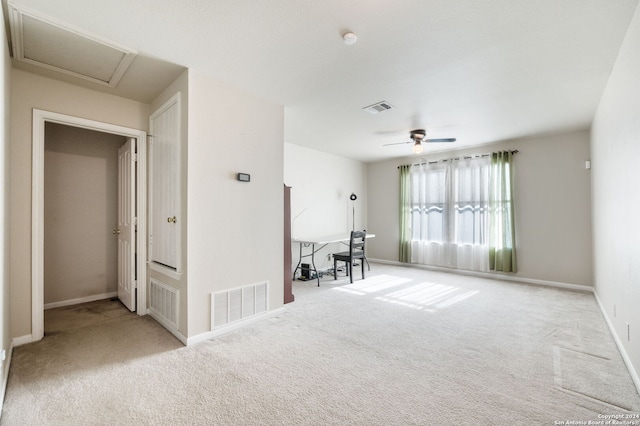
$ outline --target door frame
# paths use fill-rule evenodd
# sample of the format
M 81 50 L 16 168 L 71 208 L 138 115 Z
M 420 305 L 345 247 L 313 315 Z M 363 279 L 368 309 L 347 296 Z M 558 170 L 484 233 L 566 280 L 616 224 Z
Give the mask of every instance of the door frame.
M 49 122 L 119 135 L 137 139 L 137 168 L 136 172 L 137 186 L 136 200 L 137 204 L 137 240 L 136 245 L 137 291 L 136 314 L 141 315 L 146 315 L 146 263 L 147 255 L 146 251 L 147 235 L 147 135 L 145 131 L 38 109 L 33 109 L 32 135 L 32 205 L 31 270 L 32 318 L 32 342 L 44 338 L 44 167 L 45 123 Z

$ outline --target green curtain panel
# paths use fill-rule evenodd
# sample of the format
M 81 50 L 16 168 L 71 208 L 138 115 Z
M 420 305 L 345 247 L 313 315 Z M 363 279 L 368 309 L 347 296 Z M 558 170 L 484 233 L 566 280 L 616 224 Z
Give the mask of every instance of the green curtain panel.
M 402 165 L 400 168 L 400 195 L 399 203 L 400 225 L 400 235 L 399 258 L 399 262 L 410 263 L 411 261 L 411 198 L 410 173 L 411 165 Z
M 491 171 L 490 206 L 489 252 L 490 270 L 508 272 L 517 272 L 515 239 L 513 188 L 513 153 L 510 151 L 492 152 Z

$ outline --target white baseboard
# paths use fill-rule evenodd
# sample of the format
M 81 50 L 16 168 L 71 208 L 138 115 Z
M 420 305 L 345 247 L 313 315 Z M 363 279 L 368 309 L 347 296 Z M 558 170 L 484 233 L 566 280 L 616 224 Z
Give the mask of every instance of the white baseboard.
M 4 368 L 2 371 L 2 382 L 0 385 L 0 407 L 4 406 L 3 405 L 7 387 L 10 368 L 12 357 L 13 349 L 13 345 L 12 343 L 9 349 L 8 349 L 4 363 Z M 1 410 L 0 415 L 1 417 Z
M 603 316 L 612 335 L 626 366 L 639 394 L 640 394 L 640 377 L 633 365 L 630 358 L 627 353 L 623 345 L 622 341 L 618 335 L 599 297 L 597 291 L 594 291 L 594 295 L 597 302 L 600 310 Z
M 210 331 L 193 336 L 188 338 L 186 343 L 188 346 L 202 342 L 219 336 L 244 327 L 246 326 L 280 314 L 284 312 L 286 308 L 282 307 L 274 310 L 250 317 L 244 320 L 238 321 Z
M 162 316 L 155 314 L 153 310 L 147 309 L 147 314 L 153 318 L 172 334 L 180 341 L 185 345 L 188 344 L 186 336 L 178 331 L 173 324 L 171 324 L 165 320 Z
M 19 346 L 37 341 L 37 340 L 32 337 L 34 336 L 30 334 L 28 335 L 27 335 L 16 337 L 12 339 L 12 347 L 16 347 Z
M 119 296 L 117 292 L 110 292 L 101 294 L 88 296 L 69 300 L 50 303 L 44 305 L 44 310 L 73 305 L 90 302 L 107 299 Z
M 464 270 L 436 266 L 424 265 L 377 259 L 367 258 L 370 262 L 421 269 L 439 272 L 450 273 L 461 275 L 492 279 L 506 281 L 519 282 L 527 284 L 531 284 L 586 292 L 593 293 L 595 289 L 590 286 L 550 281 L 499 274 L 495 273 Z

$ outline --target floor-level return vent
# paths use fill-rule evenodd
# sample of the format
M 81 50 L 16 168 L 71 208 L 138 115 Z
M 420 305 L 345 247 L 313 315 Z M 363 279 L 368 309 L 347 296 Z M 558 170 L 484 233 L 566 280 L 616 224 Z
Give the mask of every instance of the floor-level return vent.
M 178 290 L 151 277 L 148 299 L 149 297 L 149 313 L 160 322 L 170 329 L 177 330 L 179 293 Z
M 267 282 L 257 284 L 215 293 L 211 294 L 212 318 L 212 329 L 222 327 L 254 316 L 268 311 L 268 287 Z

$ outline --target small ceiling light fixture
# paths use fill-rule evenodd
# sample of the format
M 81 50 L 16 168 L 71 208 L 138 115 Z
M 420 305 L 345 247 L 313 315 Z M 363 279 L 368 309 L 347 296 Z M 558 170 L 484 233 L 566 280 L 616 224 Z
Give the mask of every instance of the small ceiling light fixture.
M 357 35 L 352 32 L 348 32 L 342 35 L 343 40 L 346 45 L 351 45 L 355 44 L 357 40 Z
M 422 142 L 426 135 L 425 131 L 421 129 L 417 129 L 419 130 L 414 130 L 410 132 L 410 136 L 413 141 L 415 142 L 413 148 L 413 152 L 417 154 L 423 152 L 424 147 L 422 146 Z

